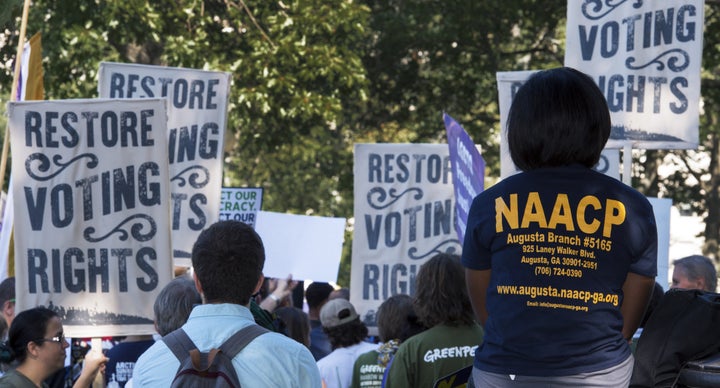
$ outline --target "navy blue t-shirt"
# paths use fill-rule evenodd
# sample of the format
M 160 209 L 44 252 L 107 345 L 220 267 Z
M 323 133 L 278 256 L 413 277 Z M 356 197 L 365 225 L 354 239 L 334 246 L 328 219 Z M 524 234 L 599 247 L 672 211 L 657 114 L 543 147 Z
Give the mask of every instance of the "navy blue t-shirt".
M 622 287 L 628 272 L 655 278 L 657 269 L 657 233 L 652 207 L 644 196 L 617 180 L 581 166 L 536 169 L 506 178 L 475 198 L 470 211 L 462 258 L 464 267 L 477 270 L 491 270 L 486 306 L 488 313 L 484 340 L 475 357 L 475 366 L 487 372 L 533 376 L 564 376 L 597 371 L 618 365 L 629 357 L 630 349 L 622 334 L 623 320 L 620 309 L 623 300 Z
M 106 355 L 109 359 L 106 365 L 105 376 L 106 387 L 111 388 L 118 387 L 122 388 L 132 376 L 133 370 L 136 362 L 140 355 L 153 345 L 155 341 L 151 339 L 146 340 L 127 342 L 122 342 L 109 349 Z
M 310 350 L 312 354 L 316 361 L 318 361 L 328 355 L 332 350 L 331 344 L 327 335 L 323 330 L 320 320 L 311 320 L 310 345 Z

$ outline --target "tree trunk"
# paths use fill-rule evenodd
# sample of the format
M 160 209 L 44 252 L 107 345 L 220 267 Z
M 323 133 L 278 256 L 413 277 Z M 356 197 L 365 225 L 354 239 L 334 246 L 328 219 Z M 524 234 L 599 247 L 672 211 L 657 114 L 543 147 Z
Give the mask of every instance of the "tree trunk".
M 720 140 L 717 134 L 713 131 L 709 139 L 711 146 L 709 169 L 710 179 L 704 185 L 705 192 L 707 193 L 706 202 L 707 214 L 705 220 L 705 243 L 703 247 L 703 254 L 714 259 L 717 263 L 718 259 L 718 249 L 720 238 L 720 165 L 718 162 L 720 159 Z M 713 119 L 713 121 L 713 127 L 715 124 Z

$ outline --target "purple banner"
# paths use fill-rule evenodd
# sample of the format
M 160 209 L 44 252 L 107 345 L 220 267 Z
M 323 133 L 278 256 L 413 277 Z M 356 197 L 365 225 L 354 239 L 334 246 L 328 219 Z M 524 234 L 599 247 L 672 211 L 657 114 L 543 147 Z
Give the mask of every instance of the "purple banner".
M 457 215 L 455 228 L 460 242 L 464 241 L 464 236 L 469 210 L 473 200 L 483 189 L 485 162 L 467 132 L 451 117 L 444 113 L 443 117 L 447 133 L 448 142 L 456 204 L 455 210 Z

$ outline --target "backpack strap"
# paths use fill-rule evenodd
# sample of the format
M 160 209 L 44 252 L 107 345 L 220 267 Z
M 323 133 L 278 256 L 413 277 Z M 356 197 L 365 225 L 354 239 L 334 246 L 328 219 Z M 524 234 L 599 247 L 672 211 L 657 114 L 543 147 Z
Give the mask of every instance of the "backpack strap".
M 271 331 L 256 324 L 252 324 L 244 328 L 235 333 L 222 344 L 219 349 L 231 359 L 232 359 L 252 341 L 257 337 Z
M 178 360 L 182 363 L 188 355 L 190 351 L 197 348 L 190 338 L 182 328 L 179 328 L 174 331 L 166 335 L 162 339 Z

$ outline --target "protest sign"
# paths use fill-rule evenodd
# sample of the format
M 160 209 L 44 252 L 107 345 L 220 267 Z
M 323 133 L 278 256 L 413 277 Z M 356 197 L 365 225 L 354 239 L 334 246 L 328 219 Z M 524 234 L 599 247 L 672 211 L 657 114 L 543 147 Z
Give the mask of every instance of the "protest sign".
M 13 220 L 14 216 L 12 191 L 8 191 L 7 195 L 4 191 L 1 196 L 2 200 L 2 221 L 0 224 L 0 276 L 3 279 L 14 275 L 14 261 L 12 257 L 14 254 L 10 249 L 10 243 L 12 239 Z M 13 188 L 12 179 L 9 179 L 9 188 Z
M 163 98 L 167 100 L 168 114 L 168 149 L 166 155 L 169 159 L 171 183 L 173 256 L 176 264 L 189 266 L 192 246 L 202 230 L 219 219 L 222 178 L 224 134 L 226 127 L 227 103 L 229 96 L 230 73 L 142 65 L 113 63 L 101 63 L 99 73 L 99 95 L 105 98 Z
M 222 187 L 219 220 L 234 220 L 243 222 L 253 227 L 257 219 L 257 215 L 261 208 L 262 204 L 262 200 L 263 188 L 230 188 Z
M 535 71 L 518 71 L 516 72 L 498 72 L 497 77 L 500 106 L 500 117 L 502 131 L 501 144 L 501 178 L 520 172 L 512 161 L 509 151 L 506 128 L 507 117 L 513 97 L 520 87 Z M 663 274 L 667 274 L 667 263 L 669 244 L 669 216 L 671 201 L 654 198 L 648 198 L 653 206 L 655 212 L 658 235 L 658 279 L 662 279 Z M 618 179 L 620 170 L 619 161 L 619 150 L 605 148 L 602 152 L 599 163 L 594 166 L 595 170 Z
M 484 189 L 484 175 L 485 163 L 473 141 L 464 129 L 449 115 L 444 114 L 444 120 L 447 134 L 450 158 L 451 162 L 456 206 L 456 222 L 455 226 L 459 241 L 463 242 L 469 212 L 473 199 Z
M 262 239 L 266 253 L 266 259 L 263 272 L 266 277 L 285 278 L 289 275 L 298 280 L 310 279 L 315 281 L 336 282 L 342 253 L 346 220 L 342 218 L 298 215 L 260 211 L 255 229 Z
M 60 316 L 67 336 L 89 337 L 154 333 L 152 302 L 172 276 L 169 215 L 170 211 L 166 130 L 166 109 L 163 99 L 146 100 L 72 100 L 15 102 L 8 105 L 12 153 L 12 171 L 14 196 L 16 280 L 17 290 L 16 312 L 41 305 L 56 311 Z
M 41 33 L 38 32 L 32 36 L 24 46 L 21 58 L 19 72 L 14 75 L 18 78 L 17 89 L 14 94 L 16 101 L 35 100 L 44 100 L 44 89 L 42 59 L 42 42 Z M 8 190 L 7 197 L 3 192 L 2 217 L 2 227 L 0 231 L 0 278 L 14 276 L 14 264 L 13 260 L 14 254 L 10 244 L 12 237 L 14 214 L 12 208 L 13 199 L 12 192 L 12 178 L 8 184 Z M 5 148 L 2 155 L 2 162 L 0 162 L 0 187 L 2 187 L 5 180 L 5 165 L 7 161 L 9 148 Z M 6 147 L 9 145 L 9 137 L 6 133 L 4 140 Z M 20 38 L 20 43 L 24 40 Z
M 666 198 L 653 198 L 647 197 L 653 207 L 653 211 L 657 228 L 658 240 L 657 277 L 656 275 L 656 281 L 661 284 L 667 291 L 667 281 L 669 272 L 670 234 L 672 199 Z
M 569 0 L 567 4 L 567 31 L 565 65 L 583 71 L 594 79 L 606 97 L 613 125 L 608 147 L 619 148 L 630 142 L 634 148 L 653 149 L 697 149 L 699 134 L 700 71 L 701 67 L 704 15 L 704 2 L 700 0 L 648 1 L 585 1 Z
M 415 277 L 420 265 L 439 252 L 460 254 L 461 246 L 453 227 L 455 220 L 451 165 L 447 144 L 355 144 L 354 185 L 355 189 L 354 224 L 351 277 L 351 300 L 365 324 L 372 328 L 376 326 L 375 314 L 380 304 L 389 297 L 396 294 L 414 294 Z
M 529 77 L 537 71 L 516 71 L 514 72 L 500 72 L 496 73 L 498 92 L 500 116 L 501 136 L 500 147 L 501 169 L 501 178 L 505 178 L 520 171 L 512 160 L 509 149 L 507 138 L 507 131 L 506 124 L 511 104 L 516 92 Z M 620 180 L 620 154 L 618 149 L 611 149 L 606 146 L 601 155 L 600 160 L 594 169 L 607 175 Z

